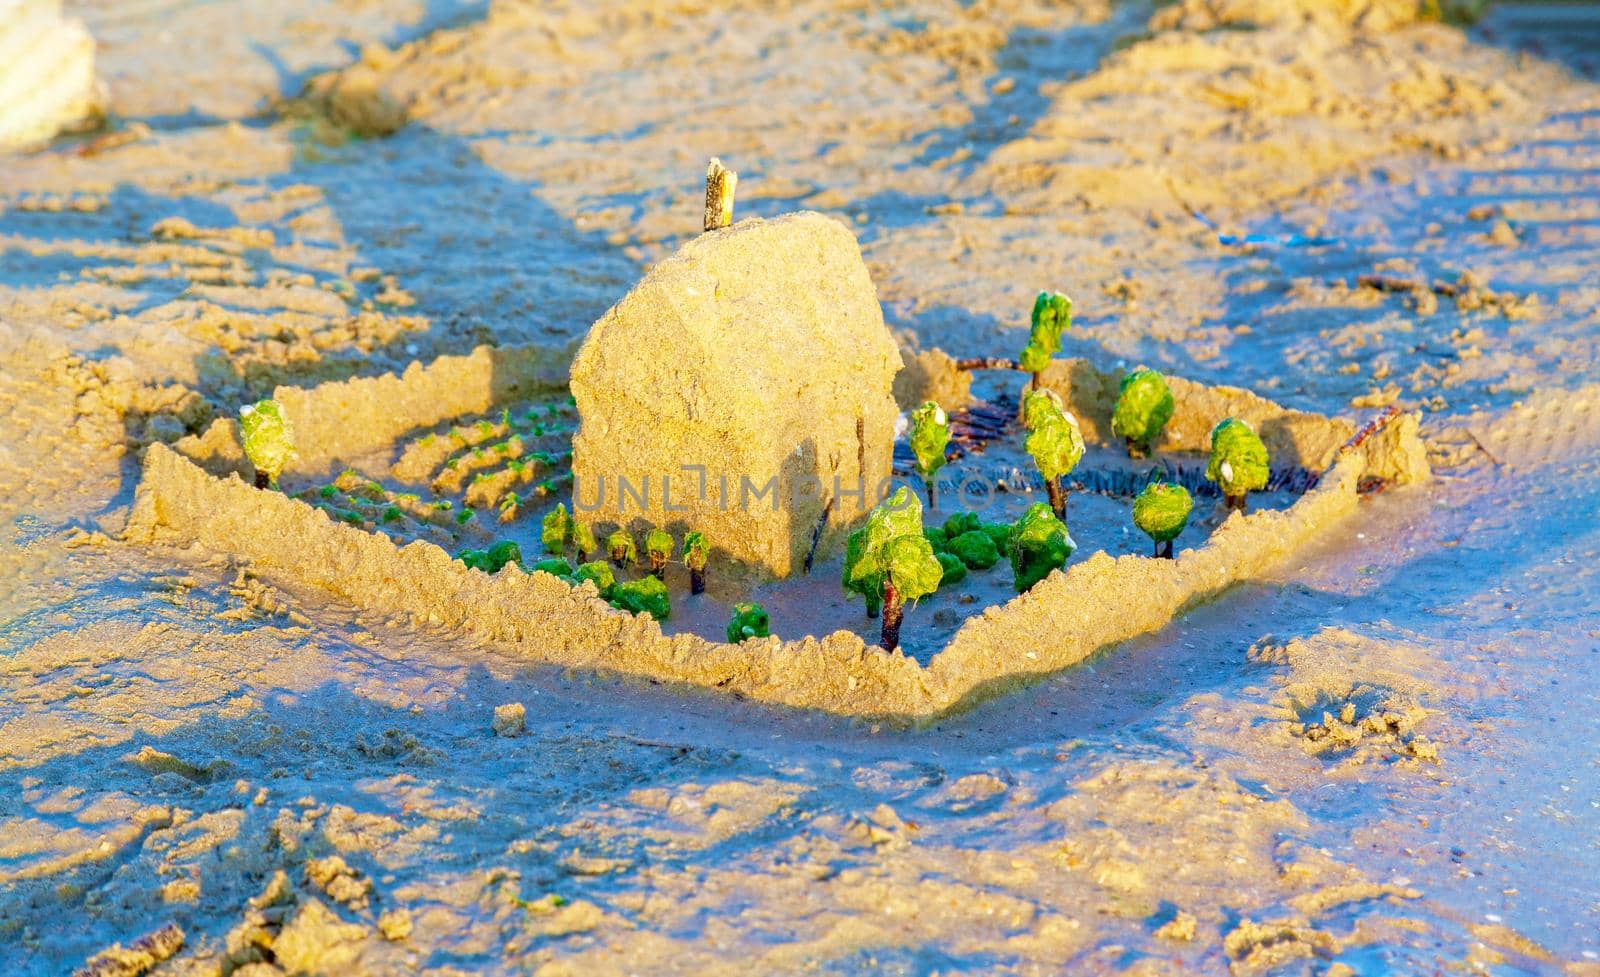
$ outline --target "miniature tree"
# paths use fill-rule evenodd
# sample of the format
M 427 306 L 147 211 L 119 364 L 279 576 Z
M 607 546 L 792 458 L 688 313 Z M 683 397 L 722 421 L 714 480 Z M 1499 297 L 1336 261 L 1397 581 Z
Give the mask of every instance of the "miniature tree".
M 608 536 L 606 543 L 607 551 L 613 564 L 619 568 L 637 564 L 638 560 L 636 544 L 631 534 L 625 528 L 619 528 Z
M 566 549 L 573 539 L 574 524 L 564 503 L 559 503 L 556 507 L 544 516 L 541 525 L 541 542 L 547 553 L 556 556 L 564 555 Z
M 1173 541 L 1183 531 L 1192 508 L 1192 500 L 1187 490 L 1180 485 L 1152 481 L 1136 498 L 1133 508 L 1133 521 L 1137 527 L 1151 537 L 1155 545 L 1154 556 L 1169 559 L 1173 557 Z
M 1061 335 L 1071 324 L 1072 302 L 1066 295 L 1041 291 L 1037 296 L 1030 316 L 1030 337 L 1019 358 L 1020 369 L 1031 374 L 1030 389 L 1041 389 L 1041 373 L 1060 349 Z
M 590 524 L 574 520 L 571 525 L 571 540 L 579 564 L 588 562 L 588 558 L 599 549 Z
M 937 474 L 946 462 L 945 454 L 949 439 L 948 415 L 936 402 L 927 401 L 911 413 L 911 428 L 908 440 L 916 459 L 916 468 L 924 481 L 929 502 L 929 511 L 934 512 L 938 510 Z
M 709 553 L 709 548 L 703 532 L 691 530 L 685 534 L 682 553 L 683 559 L 690 572 L 691 594 L 698 595 L 705 593 L 705 574 Z
M 667 619 L 670 614 L 670 598 L 665 583 L 655 576 L 646 576 L 639 579 L 615 584 L 611 589 L 609 599 L 612 605 L 631 613 L 648 613 L 658 621 Z
M 271 399 L 263 399 L 252 405 L 247 405 L 240 410 L 240 420 L 244 453 L 255 469 L 254 483 L 257 488 L 275 487 L 282 470 L 295 454 L 292 428 L 278 403 Z
M 871 573 L 859 575 L 855 573 L 865 550 L 866 532 L 864 527 L 850 534 L 847 540 L 842 579 L 842 586 L 849 593 L 863 596 L 868 619 L 877 617 L 881 609 L 882 593 L 882 579 Z
M 1023 593 L 1054 571 L 1065 566 L 1066 561 L 1077 548 L 1063 521 L 1056 518 L 1046 503 L 1034 503 L 1010 530 L 1008 548 L 1014 576 L 1014 585 L 1017 593 Z
M 1065 519 L 1065 491 L 1061 480 L 1074 469 L 1085 454 L 1086 446 L 1074 416 L 1061 408 L 1059 397 L 1049 391 L 1035 390 L 1025 395 L 1023 405 L 1023 420 L 1031 430 L 1024 447 L 1033 458 L 1043 478 L 1051 508 L 1057 519 Z
M 854 564 L 849 569 L 850 580 L 863 583 L 878 581 L 882 600 L 882 622 L 881 645 L 887 652 L 897 649 L 905 601 L 916 601 L 937 589 L 942 575 L 942 568 L 922 530 L 920 501 L 903 485 L 895 494 L 874 508 L 869 516 Z
M 737 644 L 748 638 L 756 637 L 763 638 L 770 636 L 770 624 L 768 612 L 758 603 L 736 603 L 727 628 L 727 639 L 729 643 Z
M 1112 433 L 1126 439 L 1129 456 L 1133 458 L 1145 458 L 1174 412 L 1174 399 L 1169 386 L 1160 373 L 1146 368 L 1140 368 L 1123 377 L 1112 419 Z
M 1217 484 L 1223 493 L 1228 509 L 1244 512 L 1246 506 L 1247 493 L 1265 488 L 1269 475 L 1269 454 L 1263 442 L 1248 424 L 1235 418 L 1227 418 L 1217 424 L 1211 433 L 1211 452 L 1206 471 L 1207 479 Z
M 673 548 L 674 542 L 670 534 L 659 528 L 653 528 L 646 536 L 645 545 L 650 574 L 658 579 L 662 579 Z

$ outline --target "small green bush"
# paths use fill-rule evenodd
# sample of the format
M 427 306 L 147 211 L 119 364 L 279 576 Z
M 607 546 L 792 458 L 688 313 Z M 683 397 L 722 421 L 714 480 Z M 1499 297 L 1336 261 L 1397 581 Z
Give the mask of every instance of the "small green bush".
M 612 587 L 609 598 L 612 605 L 631 613 L 648 613 L 657 621 L 666 620 L 670 614 L 670 598 L 665 583 L 654 576 L 646 576 L 640 579 L 619 583 Z
M 737 644 L 749 638 L 764 638 L 770 636 L 770 624 L 768 612 L 758 603 L 738 603 L 734 605 L 733 612 L 726 631 L 727 642 Z
M 936 552 L 935 556 L 939 562 L 943 572 L 940 583 L 940 588 L 955 585 L 965 580 L 968 575 L 968 569 L 966 565 L 960 558 L 949 552 Z
M 1000 561 L 1000 553 L 991 536 L 980 528 L 962 534 L 949 542 L 948 552 L 957 558 L 970 569 L 987 570 Z

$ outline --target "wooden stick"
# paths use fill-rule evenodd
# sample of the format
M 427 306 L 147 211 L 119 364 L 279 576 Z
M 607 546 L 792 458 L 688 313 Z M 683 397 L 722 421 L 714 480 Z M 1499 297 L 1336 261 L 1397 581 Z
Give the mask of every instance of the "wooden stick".
M 706 197 L 704 219 L 704 230 L 709 232 L 732 224 L 732 219 L 737 179 L 737 173 L 726 168 L 718 158 L 713 157 L 709 163 L 706 175 Z
M 1391 405 L 1364 425 L 1340 448 L 1341 455 L 1358 447 L 1366 440 L 1383 429 L 1395 418 L 1401 414 L 1400 407 Z
M 996 357 L 960 358 L 954 363 L 957 369 L 967 371 L 986 369 L 1003 369 L 1016 370 L 1020 368 L 1016 360 Z

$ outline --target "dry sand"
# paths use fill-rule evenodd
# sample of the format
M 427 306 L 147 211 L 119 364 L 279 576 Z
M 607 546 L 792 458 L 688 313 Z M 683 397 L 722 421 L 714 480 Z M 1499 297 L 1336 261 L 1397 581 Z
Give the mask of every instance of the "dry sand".
M 759 11 L 702 5 L 416 4 L 387 1 L 339 7 L 124 4 L 68 9 L 100 36 L 113 132 L 6 162 L 0 181 L 0 802 L 0 954 L 8 973 L 57 975 L 175 920 L 188 939 L 158 974 L 391 973 L 1599 973 L 1600 697 L 1600 481 L 1600 233 L 1600 21 L 1583 5 L 1499 8 L 1474 32 L 1407 19 L 1400 5 L 912 3 L 893 8 L 818 1 Z M 1080 311 L 1068 353 L 1249 387 L 1295 409 L 1349 414 L 1391 402 L 1422 411 L 1438 480 L 1373 496 L 1356 519 L 1273 574 L 1088 663 L 916 733 L 526 665 L 444 629 L 402 626 L 235 565 L 215 550 L 154 550 L 121 542 L 144 444 L 175 440 L 276 386 L 381 373 L 476 347 L 573 338 L 699 224 L 699 176 L 712 153 L 739 169 L 742 215 L 817 208 L 854 222 L 891 326 L 958 355 L 1015 355 L 1034 290 L 1069 290 Z M 1224 247 L 1182 202 L 1234 233 L 1268 236 L 1257 248 Z M 524 735 L 495 735 L 497 706 L 524 704 Z M 1400 292 L 1359 286 L 1361 274 L 1417 282 Z M 1275 243 L 1293 233 L 1338 239 L 1322 249 Z

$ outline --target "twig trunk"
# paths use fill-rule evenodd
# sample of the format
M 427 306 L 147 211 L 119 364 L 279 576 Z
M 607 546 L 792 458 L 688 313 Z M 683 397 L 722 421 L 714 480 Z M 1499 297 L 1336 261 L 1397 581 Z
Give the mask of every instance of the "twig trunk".
M 1065 522 L 1065 490 L 1059 478 L 1050 478 L 1045 480 L 1047 494 L 1051 508 L 1057 519 Z
M 1225 496 L 1225 503 L 1228 511 L 1236 511 L 1242 513 L 1246 512 L 1246 495 L 1242 494 L 1235 496 Z
M 271 481 L 268 474 L 258 469 L 254 474 L 254 484 L 257 489 L 266 489 L 270 487 Z
M 651 559 L 650 574 L 658 579 L 664 579 L 664 574 L 667 560 L 663 557 L 659 557 L 652 554 Z
M 883 586 L 882 631 L 880 646 L 887 651 L 893 651 L 898 648 L 900 640 L 900 632 L 903 615 L 903 606 L 898 592 L 891 581 L 886 579 Z
M 1164 542 L 1157 542 L 1155 545 L 1155 558 L 1174 559 L 1174 543 L 1171 539 Z
M 700 568 L 690 567 L 691 595 L 700 595 L 704 593 L 705 587 L 705 572 L 704 568 Z
M 925 482 L 929 503 L 929 512 L 939 512 L 939 493 L 937 479 L 936 477 L 926 477 Z

